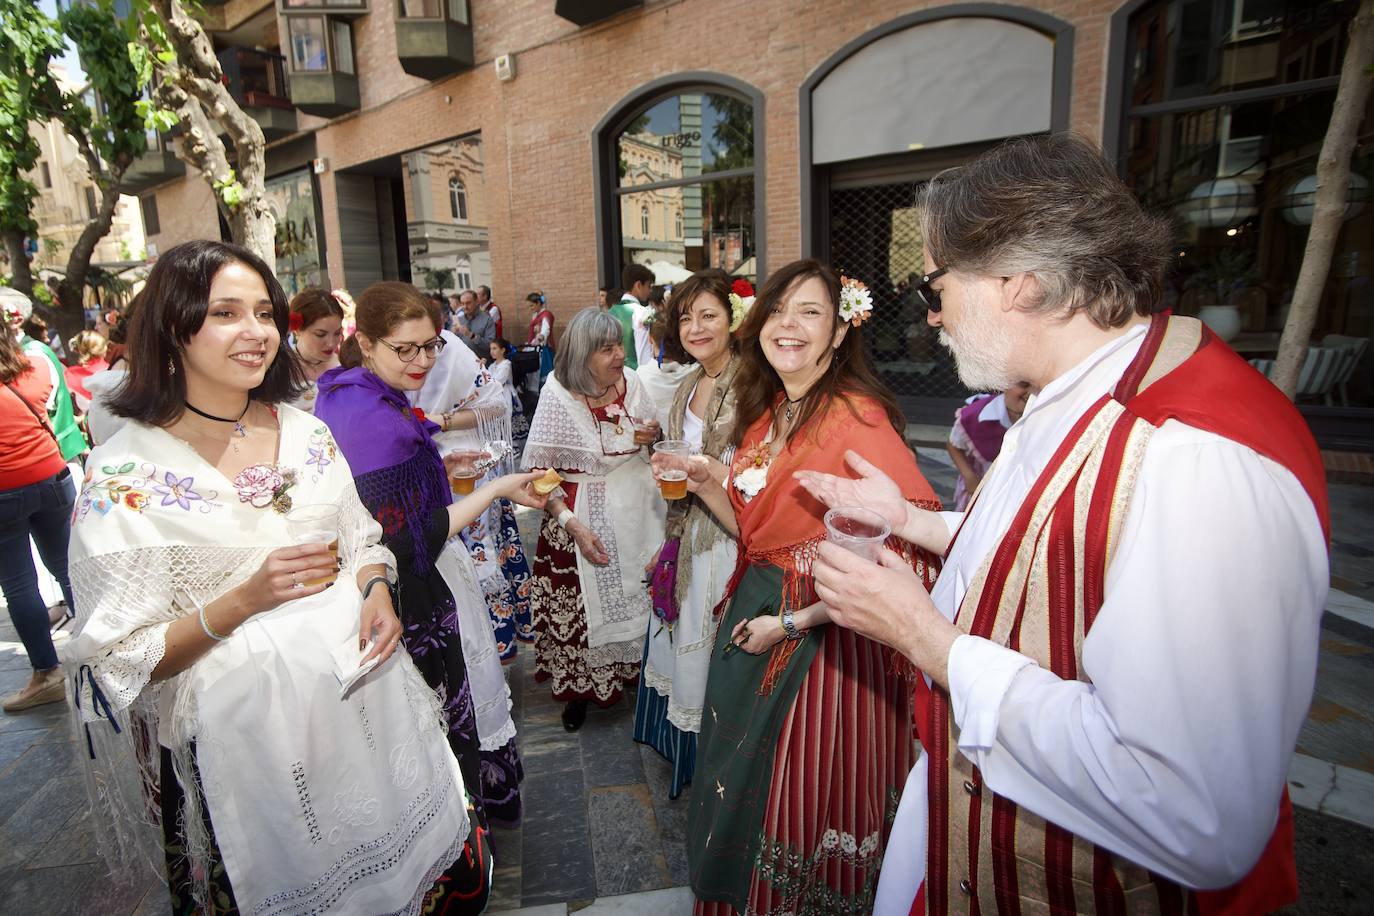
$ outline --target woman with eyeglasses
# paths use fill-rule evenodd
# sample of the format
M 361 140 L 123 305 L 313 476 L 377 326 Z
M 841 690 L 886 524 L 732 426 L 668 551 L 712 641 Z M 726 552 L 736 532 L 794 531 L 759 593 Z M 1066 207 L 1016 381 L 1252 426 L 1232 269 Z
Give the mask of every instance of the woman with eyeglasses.
M 445 346 L 439 306 L 408 283 L 382 282 L 367 288 L 357 300 L 356 319 L 362 366 L 334 369 L 320 377 L 316 416 L 327 424 L 351 468 L 361 501 L 383 527 L 382 542 L 396 555 L 400 616 L 405 647 L 434 693 L 448 729 L 449 740 L 477 804 L 479 823 L 515 823 L 520 815 L 519 784 L 523 776 L 509 714 L 509 699 L 471 558 L 458 535 L 501 496 L 540 509 L 546 501 L 527 486 L 543 471 L 509 475 L 488 481 L 455 502 L 448 477 L 473 473 L 472 453 L 441 456 L 432 434 L 476 422 L 471 410 L 449 411 L 431 419 L 410 404 L 405 393 L 421 389 Z

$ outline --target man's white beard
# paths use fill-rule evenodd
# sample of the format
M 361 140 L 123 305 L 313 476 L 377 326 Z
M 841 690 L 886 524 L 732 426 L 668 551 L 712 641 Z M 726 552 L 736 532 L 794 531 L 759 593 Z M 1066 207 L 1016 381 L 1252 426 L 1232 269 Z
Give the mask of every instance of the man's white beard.
M 953 353 L 959 378 L 966 387 L 974 391 L 1002 391 L 1019 381 L 1009 367 L 1013 344 L 1010 335 L 997 324 L 992 305 L 985 299 L 970 299 L 962 313 L 956 338 L 942 328 L 939 333 L 939 342 Z

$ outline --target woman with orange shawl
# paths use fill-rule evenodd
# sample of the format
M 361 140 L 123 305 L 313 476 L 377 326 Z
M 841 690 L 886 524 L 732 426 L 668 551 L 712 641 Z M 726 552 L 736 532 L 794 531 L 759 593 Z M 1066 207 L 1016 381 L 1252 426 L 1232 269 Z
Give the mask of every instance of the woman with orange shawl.
M 895 402 L 867 366 L 859 326 L 872 306 L 863 284 L 841 278 L 817 261 L 803 259 L 770 276 L 741 327 L 734 461 L 730 469 L 703 457 L 694 458 L 689 485 L 726 527 L 739 530 L 741 561 L 713 649 L 688 820 L 690 878 L 699 914 L 856 913 L 871 910 L 891 818 L 916 751 L 911 703 L 915 673 L 883 646 L 844 628 L 827 626 L 827 609 L 815 597 L 809 568 L 825 532 L 824 509 L 792 476 L 803 468 L 845 475 L 844 451 L 853 448 L 904 486 L 906 498 L 926 508 L 939 506 L 902 437 L 904 426 Z M 937 571 L 935 557 L 909 552 L 914 568 L 931 584 Z

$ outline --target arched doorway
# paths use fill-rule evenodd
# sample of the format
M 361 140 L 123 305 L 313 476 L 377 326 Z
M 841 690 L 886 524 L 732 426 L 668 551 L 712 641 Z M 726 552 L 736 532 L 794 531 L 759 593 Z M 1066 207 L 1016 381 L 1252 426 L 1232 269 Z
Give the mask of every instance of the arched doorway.
M 617 286 L 623 266 L 631 262 L 662 267 L 665 272 L 719 267 L 732 274 L 761 278 L 764 242 L 764 103 L 762 93 L 742 81 L 716 73 L 689 72 L 654 80 L 620 101 L 596 127 L 594 134 L 598 271 L 602 286 Z
M 948 424 L 954 406 L 970 393 L 957 380 L 949 354 L 938 343 L 910 292 L 923 271 L 916 203 L 921 184 L 940 171 L 959 164 L 1005 138 L 1068 128 L 1073 30 L 1068 24 L 1037 11 L 991 4 L 967 4 L 922 11 L 895 19 L 855 39 L 818 67 L 800 89 L 803 250 L 866 282 L 875 294 L 875 313 L 866 337 L 876 369 L 898 396 L 909 421 Z

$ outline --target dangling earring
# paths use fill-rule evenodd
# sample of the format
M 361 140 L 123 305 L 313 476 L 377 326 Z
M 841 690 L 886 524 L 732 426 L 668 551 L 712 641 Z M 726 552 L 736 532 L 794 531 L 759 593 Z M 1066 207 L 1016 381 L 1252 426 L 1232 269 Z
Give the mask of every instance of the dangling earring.
M 176 366 L 173 359 L 169 354 L 168 361 L 168 367 L 169 375 L 175 375 L 176 371 Z

